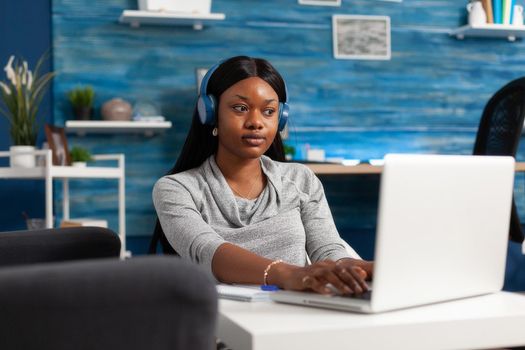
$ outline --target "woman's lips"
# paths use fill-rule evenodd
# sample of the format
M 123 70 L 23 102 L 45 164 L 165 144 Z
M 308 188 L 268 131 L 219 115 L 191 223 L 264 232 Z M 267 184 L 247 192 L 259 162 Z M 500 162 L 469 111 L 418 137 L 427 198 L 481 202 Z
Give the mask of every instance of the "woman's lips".
M 242 138 L 245 143 L 251 146 L 258 146 L 262 145 L 265 141 L 265 139 L 263 136 L 259 135 L 246 135 L 242 137 Z

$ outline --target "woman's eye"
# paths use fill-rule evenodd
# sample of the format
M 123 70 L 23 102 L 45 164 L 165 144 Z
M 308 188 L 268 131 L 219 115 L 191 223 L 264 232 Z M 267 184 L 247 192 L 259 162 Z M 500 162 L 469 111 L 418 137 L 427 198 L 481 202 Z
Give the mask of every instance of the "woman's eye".
M 245 106 L 243 105 L 236 105 L 232 107 L 234 108 L 233 109 L 238 112 L 245 112 L 249 109 Z
M 265 115 L 268 116 L 272 116 L 275 112 L 275 110 L 273 109 L 266 109 L 264 112 Z

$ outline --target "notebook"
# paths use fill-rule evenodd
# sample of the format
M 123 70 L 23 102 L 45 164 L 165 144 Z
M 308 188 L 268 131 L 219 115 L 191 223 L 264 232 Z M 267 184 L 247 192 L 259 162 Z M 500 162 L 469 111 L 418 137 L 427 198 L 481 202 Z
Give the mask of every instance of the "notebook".
M 380 195 L 376 236 L 373 290 L 360 298 L 353 298 L 345 296 L 326 296 L 313 293 L 282 291 L 272 293 L 270 297 L 273 301 L 367 313 L 374 313 L 490 293 L 501 290 L 503 284 L 514 180 L 514 161 L 513 157 L 493 156 L 409 155 L 391 155 L 386 155 L 380 186 Z
M 216 287 L 219 298 L 226 299 L 251 302 L 254 301 L 268 301 L 270 292 L 261 290 L 259 285 L 243 285 L 241 286 L 237 285 L 217 284 Z

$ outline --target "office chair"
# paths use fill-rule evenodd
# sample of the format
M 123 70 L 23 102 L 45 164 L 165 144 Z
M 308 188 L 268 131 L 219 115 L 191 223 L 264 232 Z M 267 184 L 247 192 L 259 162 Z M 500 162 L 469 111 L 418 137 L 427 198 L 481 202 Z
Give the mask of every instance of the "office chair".
M 91 227 L 70 228 L 0 233 L 0 343 L 0 349 L 38 349 L 42 350 L 91 349 L 113 350 L 118 349 L 136 350 L 149 349 L 215 349 L 215 327 L 217 315 L 217 296 L 214 282 L 210 275 L 198 266 L 173 257 L 138 257 L 123 261 L 119 259 L 120 241 L 114 232 L 107 229 Z
M 474 155 L 505 155 L 515 157 L 519 144 L 525 116 L 525 77 L 510 82 L 494 94 L 485 106 L 480 122 L 473 152 Z M 510 240 L 519 243 L 523 241 L 524 237 L 521 226 L 514 199 L 513 198 L 509 236 Z

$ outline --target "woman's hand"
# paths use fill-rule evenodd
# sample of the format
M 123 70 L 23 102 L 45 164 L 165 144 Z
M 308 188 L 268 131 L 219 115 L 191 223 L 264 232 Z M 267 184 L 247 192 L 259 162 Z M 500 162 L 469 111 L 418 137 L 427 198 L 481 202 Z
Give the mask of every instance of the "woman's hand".
M 276 266 L 275 272 L 275 277 L 281 287 L 288 290 L 311 290 L 323 294 L 331 294 L 335 293 L 346 294 L 360 294 L 369 290 L 366 281 L 372 279 L 373 262 L 348 258 L 344 258 L 336 262 L 327 260 L 314 263 L 308 266 L 302 267 L 292 267 L 289 265 Z

